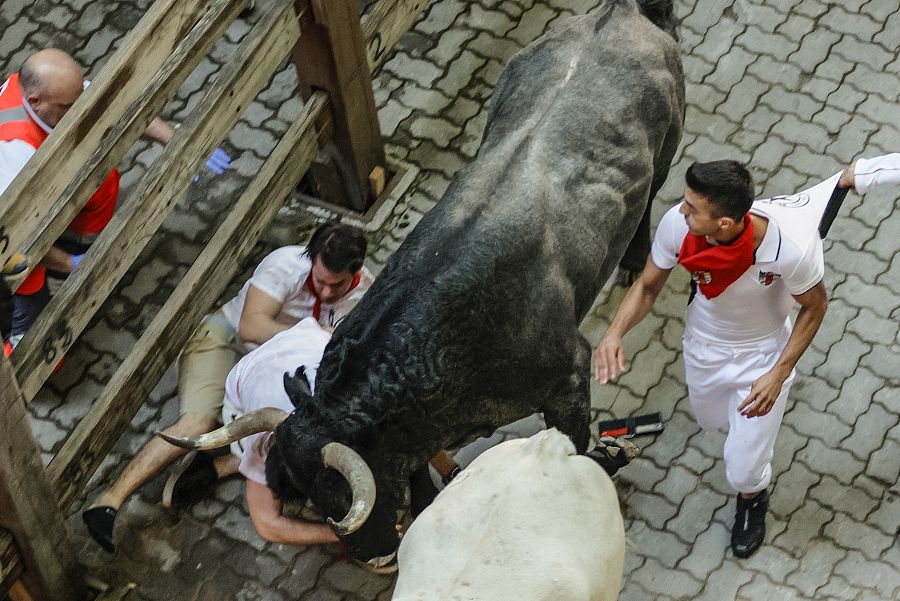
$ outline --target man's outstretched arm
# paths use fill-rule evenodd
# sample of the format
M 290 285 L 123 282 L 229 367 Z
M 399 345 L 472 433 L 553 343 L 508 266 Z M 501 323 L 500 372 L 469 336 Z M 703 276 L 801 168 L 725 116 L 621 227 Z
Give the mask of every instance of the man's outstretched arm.
M 854 161 L 844 170 L 838 185 L 843 188 L 852 188 L 862 195 L 873 187 L 892 185 L 900 185 L 900 153 L 893 153 L 869 159 L 859 159 Z
M 339 542 L 338 538 L 330 527 L 324 524 L 300 521 L 284 517 L 281 513 L 283 504 L 275 496 L 272 490 L 267 486 L 247 478 L 246 485 L 246 497 L 251 520 L 259 536 L 268 542 L 288 544 L 307 545 Z
M 595 378 L 602 384 L 616 378 L 618 374 L 625 371 L 625 359 L 622 339 L 626 333 L 636 325 L 648 314 L 669 276 L 671 269 L 661 269 L 653 263 L 652 258 L 648 256 L 643 270 L 626 294 L 603 338 L 594 353 Z

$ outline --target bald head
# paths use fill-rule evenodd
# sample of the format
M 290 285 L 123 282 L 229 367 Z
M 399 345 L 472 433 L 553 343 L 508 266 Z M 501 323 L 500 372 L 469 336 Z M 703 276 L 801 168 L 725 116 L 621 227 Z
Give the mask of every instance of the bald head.
M 55 127 L 59 121 L 81 94 L 83 89 L 83 72 L 71 56 L 62 50 L 52 48 L 39 51 L 27 58 L 19 72 L 23 95 L 39 117 L 51 127 Z

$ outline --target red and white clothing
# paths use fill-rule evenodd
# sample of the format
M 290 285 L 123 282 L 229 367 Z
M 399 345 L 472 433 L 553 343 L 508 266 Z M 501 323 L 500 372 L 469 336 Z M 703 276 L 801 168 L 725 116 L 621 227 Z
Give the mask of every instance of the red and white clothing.
M 260 408 L 275 407 L 291 413 L 294 408 L 284 388 L 283 377 L 286 372 L 292 375 L 299 366 L 304 366 L 311 389 L 314 390 L 316 372 L 331 334 L 322 329 L 314 318 L 307 317 L 288 330 L 281 332 L 242 358 L 229 373 L 225 386 L 225 398 L 222 410 L 223 423 L 227 424 L 243 414 Z M 265 462 L 275 434 L 268 432 L 254 435 L 232 444 L 232 452 L 241 458 L 239 470 L 246 478 L 265 485 Z
M 53 130 L 37 116 L 25 98 L 20 87 L 18 74 L 13 74 L 0 87 L 0 194 L 2 194 Z M 79 237 L 98 234 L 108 223 L 114 213 L 119 191 L 119 172 L 114 168 L 67 228 L 67 232 Z M 39 291 L 44 285 L 46 273 L 44 268 L 39 266 L 28 277 L 17 290 L 18 294 L 30 295 Z
M 692 409 L 699 424 L 706 429 L 725 429 L 728 433 L 723 452 L 728 482 L 740 493 L 753 493 L 765 489 L 771 481 L 774 446 L 794 375 L 792 371 L 769 415 L 747 419 L 738 413 L 738 406 L 749 396 L 753 382 L 770 370 L 778 360 L 791 334 L 790 312 L 795 304 L 793 296 L 805 293 L 821 281 L 824 274 L 823 247 L 817 231 L 825 206 L 839 179 L 839 173 L 818 185 L 795 195 L 754 201 L 750 212 L 768 219 L 767 230 L 755 254 L 755 262 L 745 273 L 715 298 L 709 299 L 698 292 L 688 306 L 683 342 L 686 379 Z M 678 255 L 689 229 L 677 205 L 666 213 L 659 224 L 651 250 L 651 260 L 660 269 L 672 269 L 678 261 Z
M 894 153 L 870 159 L 858 159 L 854 169 L 854 188 L 861 194 L 865 194 L 870 188 L 887 185 L 900 185 L 900 153 Z
M 258 265 L 253 274 L 234 298 L 220 309 L 235 331 L 239 331 L 239 324 L 248 290 L 251 285 L 282 304 L 281 311 L 276 320 L 282 322 L 296 322 L 313 315 L 321 326 L 333 328 L 354 308 L 374 281 L 372 274 L 364 266 L 359 273 L 359 280 L 355 287 L 333 304 L 329 304 L 318 301 L 311 282 L 312 261 L 305 254 L 306 246 L 286 246 L 273 251 Z

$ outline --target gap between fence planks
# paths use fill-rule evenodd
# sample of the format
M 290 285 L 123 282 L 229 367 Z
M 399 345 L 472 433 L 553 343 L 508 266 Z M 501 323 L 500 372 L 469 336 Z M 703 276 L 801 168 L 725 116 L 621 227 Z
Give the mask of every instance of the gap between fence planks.
M 208 49 L 243 7 L 242 0 L 228 0 L 226 11 L 224 0 L 216 0 L 217 10 L 209 11 L 210 0 L 157 0 L 129 34 L 107 64 L 0 198 L 0 264 L 35 237 L 38 226 L 48 226 L 52 215 L 52 242 L 67 226 L 111 170 L 206 52 L 202 50 L 197 56 L 188 56 L 183 66 L 167 80 L 160 81 L 157 72 L 177 46 L 202 18 L 207 33 L 200 36 L 203 47 Z M 127 126 L 116 126 L 126 115 L 129 119 Z M 144 90 L 155 85 L 156 92 Z
M 24 569 L 19 552 L 12 533 L 4 529 L 0 529 L 0 599 L 9 590 L 19 577 Z
M 11 356 L 25 399 L 32 399 L 54 367 L 143 249 L 184 192 L 209 155 L 232 127 L 251 101 L 263 87 L 300 36 L 297 18 L 290 3 L 282 1 L 265 13 L 246 37 L 203 99 L 137 185 L 125 205 L 121 206 L 89 251 L 79 268 L 67 279 Z
M 39 448 L 33 436 L 25 408 L 25 403 L 15 379 L 12 367 L 5 355 L 0 358 L 0 484 L 0 524 L 13 535 L 26 568 L 21 576 L 32 593 L 45 601 L 66 601 L 82 597 L 82 585 L 78 577 L 77 563 L 52 486 L 43 466 Z
M 317 92 L 306 104 L 304 111 L 287 132 L 171 296 L 142 336 L 127 359 L 115 373 L 101 395 L 50 463 L 48 474 L 56 490 L 60 505 L 67 508 L 82 489 L 118 439 L 159 379 L 174 359 L 202 316 L 218 297 L 301 175 L 305 173 L 317 151 L 317 141 L 321 130 L 320 115 L 327 114 L 325 93 Z

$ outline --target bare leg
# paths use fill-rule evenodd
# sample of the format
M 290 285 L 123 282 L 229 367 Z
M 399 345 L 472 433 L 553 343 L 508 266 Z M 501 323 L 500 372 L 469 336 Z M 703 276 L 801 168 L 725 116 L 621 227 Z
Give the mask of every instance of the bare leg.
M 108 506 L 118 510 L 127 498 L 146 482 L 179 457 L 185 454 L 186 450 L 172 445 L 154 435 L 128 464 L 112 486 L 97 498 L 91 507 Z M 218 421 L 209 416 L 197 413 L 184 413 L 177 422 L 165 430 L 165 433 L 176 436 L 195 436 L 209 432 L 218 426 Z

